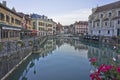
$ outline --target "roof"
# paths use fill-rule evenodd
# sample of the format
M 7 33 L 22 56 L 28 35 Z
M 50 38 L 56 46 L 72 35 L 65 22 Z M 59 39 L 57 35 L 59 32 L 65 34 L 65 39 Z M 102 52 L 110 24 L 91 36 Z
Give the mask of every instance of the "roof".
M 13 28 L 22 29 L 22 27 L 18 27 L 9 25 L 4 24 L 0 24 L 3 28 L 3 26 Z
M 97 8 L 95 12 L 96 13 L 109 10 L 120 8 L 120 1 L 119 1 L 112 3 L 108 4 L 98 7 Z
M 31 18 L 41 18 L 41 15 L 36 14 L 32 13 L 34 14 L 31 14 Z
M 22 18 L 19 14 L 18 14 L 7 7 L 0 3 L 0 7 L 3 8 L 8 11 L 16 15 L 17 16 L 21 17 Z
M 88 21 L 78 21 L 80 22 L 75 22 L 76 25 L 88 25 Z
M 21 17 L 25 17 L 25 19 L 30 20 L 32 19 L 29 18 L 29 14 L 25 14 L 21 12 L 18 12 L 18 13 Z

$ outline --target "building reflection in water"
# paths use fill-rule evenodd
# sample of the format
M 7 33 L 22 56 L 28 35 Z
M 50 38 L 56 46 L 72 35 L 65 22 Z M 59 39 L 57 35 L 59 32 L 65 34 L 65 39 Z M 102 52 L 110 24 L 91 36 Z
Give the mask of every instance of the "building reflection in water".
M 100 66 L 102 64 L 109 64 L 107 65 L 113 64 L 113 58 L 117 59 L 116 60 L 116 62 L 119 66 L 120 62 L 119 64 L 120 59 L 119 54 L 118 52 L 117 54 L 117 50 L 115 50 L 114 51 L 113 46 L 103 44 L 99 44 L 99 45 L 94 43 L 94 44 L 88 46 L 88 57 L 91 58 L 97 58 L 97 66 Z
M 22 63 L 23 64 L 19 66 L 18 69 L 17 69 L 7 78 L 10 80 L 14 80 L 12 79 L 18 80 L 16 79 L 23 80 L 28 80 L 27 77 L 27 75 L 32 68 L 33 72 L 32 70 L 33 73 L 29 73 L 32 74 L 36 75 L 37 73 L 36 66 L 36 62 L 35 64 L 36 60 L 39 61 L 39 59 L 47 57 L 47 56 L 52 54 L 54 50 L 58 47 L 58 48 L 64 44 L 66 43 L 69 44 L 74 47 L 75 50 L 82 51 L 82 50 L 87 51 L 87 52 L 83 53 L 81 52 L 81 56 L 84 57 L 88 58 L 88 55 L 87 55 L 88 51 L 88 47 L 85 45 L 81 43 L 79 42 L 81 41 L 77 41 L 72 39 L 60 39 L 56 38 L 58 39 L 54 38 L 56 39 L 48 39 L 43 45 L 39 46 L 40 53 L 35 53 L 30 56 L 29 57 L 26 61 Z M 77 53 L 76 55 L 78 55 Z M 15 75 L 17 76 L 14 76 Z
M 24 49 L 26 50 L 22 49 L 24 50 L 20 50 L 16 52 L 12 52 L 11 54 L 8 54 L 4 56 L 4 55 L 0 57 L 0 79 L 7 73 L 17 64 L 25 57 L 27 56 L 30 50 L 31 49 Z
M 118 58 L 119 54 L 115 51 L 117 50 L 113 50 L 109 45 L 99 44 L 92 43 L 80 41 L 69 38 L 68 39 L 64 38 L 60 39 L 61 38 L 54 38 L 52 39 L 48 39 L 43 45 L 39 46 L 38 50 L 40 50 L 40 52 L 39 53 L 35 53 L 30 56 L 29 57 L 26 61 L 22 63 L 17 70 L 12 73 L 14 74 L 12 74 L 7 78 L 10 80 L 19 80 L 17 79 L 22 80 L 28 80 L 28 75 L 26 74 L 37 75 L 38 71 L 37 69 L 38 65 L 39 64 L 35 62 L 37 61 L 41 61 L 41 57 L 43 59 L 44 57 L 44 59 L 49 55 L 53 54 L 54 50 L 55 50 L 64 44 L 66 44 L 66 43 L 71 46 L 76 50 L 74 51 L 78 51 L 79 54 L 75 53 L 75 55 L 80 56 L 82 59 L 82 57 L 87 60 L 89 59 L 87 58 L 97 58 L 97 64 L 98 66 L 104 63 L 105 64 L 112 64 L 112 61 L 113 57 L 116 58 L 116 59 L 119 64 L 119 56 Z M 7 66 L 6 66 L 6 62 L 8 61 L 4 61 L 5 63 L 4 63 L 5 65 L 3 66 L 1 67 L 9 67 Z M 32 73 L 29 73 L 30 72 Z M 15 75 L 17 76 L 14 76 Z

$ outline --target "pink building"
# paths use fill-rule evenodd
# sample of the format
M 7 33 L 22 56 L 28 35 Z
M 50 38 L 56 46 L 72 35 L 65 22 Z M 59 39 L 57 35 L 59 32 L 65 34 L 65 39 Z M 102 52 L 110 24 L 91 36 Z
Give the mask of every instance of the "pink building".
M 78 21 L 80 22 L 75 22 L 74 24 L 75 34 L 80 35 L 84 35 L 88 34 L 88 22 L 86 21 Z

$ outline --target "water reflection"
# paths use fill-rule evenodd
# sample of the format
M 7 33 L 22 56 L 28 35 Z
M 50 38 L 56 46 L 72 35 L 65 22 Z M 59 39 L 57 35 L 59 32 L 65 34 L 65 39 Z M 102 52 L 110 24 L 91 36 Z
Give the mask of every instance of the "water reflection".
M 35 53 L 28 58 L 15 72 L 6 79 L 13 80 L 37 80 L 41 79 L 46 80 L 61 80 L 67 78 L 70 80 L 76 79 L 75 78 L 71 76 L 75 76 L 77 80 L 81 79 L 81 72 L 82 70 L 86 70 L 84 77 L 83 75 L 83 80 L 85 78 L 89 79 L 89 65 L 87 57 L 88 47 L 86 45 L 79 43 L 80 42 L 75 40 L 69 39 L 48 39 L 43 45 L 39 47 L 40 53 Z M 87 65 L 85 68 L 81 66 L 82 64 Z M 64 69 L 68 71 L 64 72 L 63 71 Z M 58 73 L 60 74 L 56 75 L 56 71 Z M 49 75 L 55 75 L 57 76 L 51 76 Z M 69 66 L 64 66 L 64 65 L 68 65 Z M 74 62 L 75 61 L 77 62 Z M 65 67 L 62 67 L 63 66 Z M 68 74 L 70 75 L 67 75 Z
M 10 54 L 0 56 L 0 79 L 7 73 L 17 64 L 27 55 L 29 54 L 27 53 L 29 53 L 31 48 L 26 49 L 20 50 L 19 50 L 15 52 L 13 52 Z
M 112 64 L 112 58 L 117 56 L 117 60 L 119 60 L 118 55 L 120 55 L 116 52 L 117 51 L 112 49 L 111 50 L 112 46 L 110 47 L 107 45 L 98 44 L 81 41 L 78 41 L 78 40 L 62 38 L 63 39 L 58 38 L 54 39 L 49 39 L 41 46 L 39 46 L 38 50 L 41 50 L 37 52 L 39 53 L 35 53 L 30 56 L 14 73 L 8 77 L 8 80 L 45 80 L 82 80 L 80 79 L 86 80 L 90 80 L 89 74 L 90 76 L 91 66 L 92 66 L 89 62 L 89 58 L 91 58 L 96 57 L 98 60 L 97 65 L 104 64 L 102 63 L 108 64 Z
M 113 46 L 108 45 L 104 45 L 98 44 L 100 45 L 96 44 L 93 44 L 97 46 L 90 45 L 92 46 L 89 45 L 88 48 L 88 56 L 89 58 L 93 58 L 93 57 L 97 59 L 98 62 L 97 63 L 98 67 L 99 66 L 102 64 L 108 64 L 108 65 L 112 64 L 113 60 L 114 57 L 116 60 L 116 62 L 118 65 L 120 60 L 119 53 L 118 54 L 116 49 L 115 51 L 113 48 Z

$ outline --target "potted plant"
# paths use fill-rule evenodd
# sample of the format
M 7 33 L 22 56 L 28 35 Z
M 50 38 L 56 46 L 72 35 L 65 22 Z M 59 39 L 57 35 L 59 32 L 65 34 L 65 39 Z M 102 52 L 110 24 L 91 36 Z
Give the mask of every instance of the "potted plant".
M 120 78 L 120 66 L 115 64 L 116 59 L 115 61 L 113 58 L 113 64 L 110 65 L 106 64 L 102 64 L 99 66 L 90 74 L 91 80 L 119 80 Z M 96 65 L 92 63 L 95 63 L 97 59 L 93 58 L 92 57 L 89 61 L 93 64 L 91 65 Z
M 17 43 L 17 45 L 21 47 L 25 45 L 25 43 L 21 40 L 20 39 Z
M 29 43 L 30 47 L 31 46 L 33 45 L 33 41 L 30 40 Z

